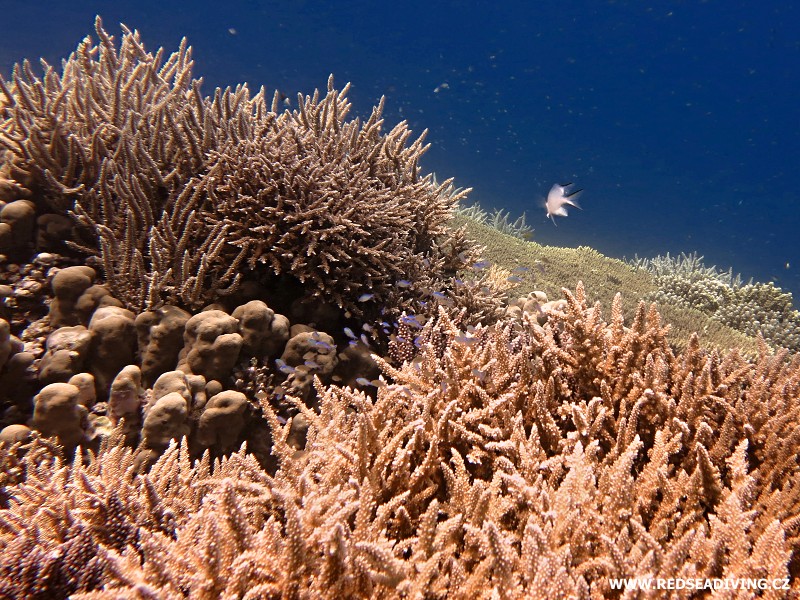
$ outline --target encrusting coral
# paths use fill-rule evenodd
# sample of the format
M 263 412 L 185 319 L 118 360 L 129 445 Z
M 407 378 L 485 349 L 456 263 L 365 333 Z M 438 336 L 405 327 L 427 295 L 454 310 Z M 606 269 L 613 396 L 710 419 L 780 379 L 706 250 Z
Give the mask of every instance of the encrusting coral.
M 238 598 L 277 597 L 434 597 L 438 598 L 613 597 L 609 577 L 774 578 L 796 581 L 800 474 L 794 452 L 800 394 L 800 362 L 764 352 L 756 362 L 704 352 L 695 344 L 678 356 L 670 350 L 657 311 L 642 304 L 627 328 L 617 302 L 605 322 L 598 306 L 587 308 L 581 285 L 541 324 L 527 315 L 465 332 L 443 312 L 423 326 L 417 354 L 398 368 L 379 358 L 385 377 L 375 400 L 346 388 L 319 388 L 320 412 L 297 405 L 309 425 L 303 452 L 286 443 L 292 423 L 282 425 L 269 403 L 263 402 L 280 466 L 270 475 L 242 451 L 212 465 L 207 456 L 192 466 L 186 446 L 172 445 L 146 475 L 134 475 L 131 450 L 112 444 L 95 460 L 64 465 L 57 451 L 40 440 L 29 442 L 23 459 L 10 447 L 1 455 L 8 474 L 2 496 L 12 499 L 0 514 L 1 575 L 5 593 L 32 594 L 41 586 L 75 598 L 155 597 Z

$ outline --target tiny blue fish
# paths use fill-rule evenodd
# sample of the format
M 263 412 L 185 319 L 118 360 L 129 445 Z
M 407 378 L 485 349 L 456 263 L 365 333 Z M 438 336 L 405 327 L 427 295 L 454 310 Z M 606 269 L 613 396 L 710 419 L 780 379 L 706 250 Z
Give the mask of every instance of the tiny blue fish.
M 408 315 L 402 315 L 400 318 L 401 323 L 413 328 L 418 329 L 422 328 L 422 324 L 420 323 L 419 318 L 415 315 L 412 316 Z
M 507 281 L 513 283 L 520 283 L 524 280 L 521 277 L 512 275 L 512 276 L 507 277 Z
M 357 336 L 354 333 L 349 327 L 345 327 L 344 330 L 343 330 L 346 336 L 352 339 L 356 339 Z
M 312 341 L 313 345 L 323 350 L 329 351 L 333 349 L 332 345 L 324 341 L 320 340 L 316 341 Z
M 365 324 L 362 324 L 362 329 L 367 332 L 371 334 L 374 330 L 374 328 L 368 324 L 367 323 L 363 323 Z
M 491 262 L 487 260 L 482 260 L 477 262 L 473 263 L 472 268 L 476 270 L 482 270 L 487 268 L 491 266 Z
M 364 293 L 357 298 L 358 302 L 366 302 L 373 298 L 375 294 L 369 293 Z
M 445 293 L 441 292 L 433 292 L 432 294 L 435 299 L 441 304 L 445 306 L 451 306 L 455 304 Z
M 274 360 L 280 372 L 286 374 L 290 374 L 295 372 L 295 368 L 285 363 L 286 362 L 279 358 Z
M 530 267 L 520 265 L 520 266 L 515 267 L 512 272 L 519 273 L 525 273 L 530 271 Z
M 356 379 L 356 383 L 357 383 L 362 386 L 366 386 L 377 387 L 373 382 L 363 377 L 360 377 Z
M 396 286 L 402 288 L 407 288 L 411 286 L 412 285 L 410 281 L 406 280 L 399 280 L 396 282 Z
M 360 340 L 364 345 L 369 347 L 369 341 L 366 335 L 361 333 Z
M 303 364 L 311 369 L 319 369 L 322 367 L 316 361 L 310 360 L 306 360 Z

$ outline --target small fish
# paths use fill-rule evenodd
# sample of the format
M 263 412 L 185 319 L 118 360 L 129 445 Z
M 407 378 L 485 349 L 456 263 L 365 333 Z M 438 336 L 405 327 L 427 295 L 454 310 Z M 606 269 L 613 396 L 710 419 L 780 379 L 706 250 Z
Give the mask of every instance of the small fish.
M 295 372 L 295 368 L 285 363 L 286 362 L 279 358 L 275 359 L 275 363 L 279 371 L 285 374 L 291 374 Z
M 520 283 L 524 280 L 521 277 L 514 275 L 507 277 L 507 281 L 511 283 Z
M 370 293 L 365 293 L 361 295 L 360 295 L 357 300 L 359 302 L 366 302 L 370 300 L 374 297 L 374 294 Z
M 407 288 L 412 286 L 411 282 L 407 280 L 398 280 L 395 285 L 398 287 L 403 288 Z
M 477 337 L 475 337 L 468 335 L 459 335 L 454 338 L 457 342 L 470 346 L 476 344 L 480 341 Z
M 370 333 L 374 332 L 374 328 L 370 325 L 366 323 L 364 323 L 363 325 L 362 323 L 362 328 L 365 332 Z
M 316 361 L 310 360 L 305 360 L 304 363 L 305 366 L 311 369 L 319 369 L 322 367 Z
M 347 327 L 346 326 L 343 330 L 346 336 L 351 339 L 355 340 L 357 337 L 354 333 L 351 328 Z
M 362 333 L 359 339 L 365 346 L 370 347 L 370 344 L 368 339 L 366 335 Z
M 400 318 L 400 322 L 412 328 L 416 329 L 420 329 L 424 326 L 416 315 L 411 316 L 407 315 L 402 315 Z
M 334 347 L 330 344 L 322 340 L 312 340 L 312 345 L 323 350 L 328 351 L 332 350 L 333 348 Z
M 512 272 L 517 273 L 526 273 L 530 271 L 530 268 L 526 266 L 521 265 L 516 267 L 512 270 Z
M 487 268 L 491 266 L 491 262 L 487 260 L 482 260 L 472 264 L 472 268 L 475 270 L 482 270 Z
M 453 300 L 450 299 L 445 293 L 436 291 L 438 292 L 432 292 L 432 296 L 437 300 L 437 302 L 445 306 L 453 306 L 454 304 Z
M 359 385 L 367 387 L 369 386 L 373 387 L 377 387 L 376 384 L 369 380 L 363 377 L 359 377 L 355 380 Z
M 583 190 L 572 191 L 568 189 L 573 183 L 562 184 L 556 184 L 552 187 L 545 202 L 546 216 L 552 220 L 556 225 L 555 216 L 568 217 L 567 206 L 571 206 L 579 209 L 581 208 L 576 202 Z

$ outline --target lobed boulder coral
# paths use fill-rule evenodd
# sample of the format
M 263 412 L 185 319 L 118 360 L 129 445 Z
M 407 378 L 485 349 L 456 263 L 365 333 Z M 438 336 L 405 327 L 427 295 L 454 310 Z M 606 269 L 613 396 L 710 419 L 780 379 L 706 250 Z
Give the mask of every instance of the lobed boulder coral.
M 221 310 L 208 310 L 191 317 L 186 323 L 184 334 L 185 345 L 179 358 L 179 365 L 196 375 L 202 375 L 208 380 L 220 380 L 229 376 L 238 359 L 243 343 L 243 337 L 238 333 L 239 321 Z
M 55 437 L 68 453 L 80 444 L 88 442 L 88 425 L 86 408 L 80 404 L 81 393 L 78 387 L 68 383 L 53 383 L 44 387 L 34 398 L 35 407 L 32 422 L 33 427 L 43 435 Z

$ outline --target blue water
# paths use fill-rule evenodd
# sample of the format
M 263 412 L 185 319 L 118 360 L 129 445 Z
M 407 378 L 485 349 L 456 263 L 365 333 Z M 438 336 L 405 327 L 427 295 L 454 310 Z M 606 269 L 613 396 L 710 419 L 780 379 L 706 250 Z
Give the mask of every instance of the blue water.
M 800 162 L 800 5 L 796 2 L 725 0 L 698 2 L 591 1 L 437 2 L 232 2 L 125 2 L 0 2 L 0 72 L 7 76 L 14 61 L 42 56 L 54 63 L 65 57 L 92 28 L 94 14 L 101 13 L 107 30 L 118 35 L 120 21 L 141 31 L 147 48 L 175 49 L 184 34 L 195 49 L 195 74 L 204 76 L 204 92 L 244 81 L 293 94 L 324 87 L 330 72 L 340 85 L 350 80 L 355 114 L 366 114 L 382 94 L 387 96 L 386 123 L 407 119 L 415 131 L 429 130 L 430 150 L 422 167 L 476 189 L 471 196 L 485 206 L 527 213 L 539 242 L 562 245 L 589 245 L 611 256 L 650 256 L 665 252 L 698 251 L 707 261 L 763 281 L 774 281 L 800 298 L 800 209 L 795 179 Z M 583 208 L 552 226 L 537 203 L 553 183 L 569 181 L 584 187 Z

